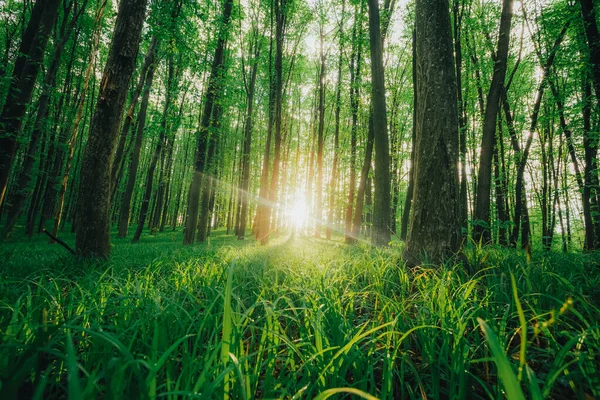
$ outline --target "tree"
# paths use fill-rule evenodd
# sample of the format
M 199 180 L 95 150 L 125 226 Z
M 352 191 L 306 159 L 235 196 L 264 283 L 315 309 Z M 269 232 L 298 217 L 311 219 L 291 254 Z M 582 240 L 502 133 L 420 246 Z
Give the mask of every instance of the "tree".
M 206 92 L 205 99 L 199 130 L 198 142 L 194 167 L 194 173 L 189 192 L 188 203 L 188 211 L 185 228 L 184 240 L 184 244 L 188 245 L 194 243 L 194 236 L 198 222 L 198 211 L 200 196 L 200 190 L 206 166 L 210 165 L 210 161 L 207 157 L 207 152 L 210 142 L 209 129 L 215 121 L 212 117 L 214 108 L 219 100 L 224 64 L 224 55 L 229 29 L 233 4 L 233 0 L 224 0 L 223 11 L 218 34 L 208 85 Z
M 108 257 L 110 253 L 110 234 L 109 230 L 110 210 L 110 196 L 111 188 L 110 175 L 119 126 L 123 113 L 127 91 L 136 63 L 146 8 L 147 0 L 121 0 L 109 53 L 100 85 L 100 91 L 91 123 L 90 133 L 83 157 L 79 193 L 79 222 L 76 237 L 76 249 L 83 257 Z
M 0 206 L 4 200 L 11 170 L 18 144 L 17 139 L 19 135 L 27 107 L 31 100 L 35 83 L 45 51 L 49 36 L 56 21 L 60 0 L 37 0 L 34 5 L 31 16 L 26 29 L 24 30 L 18 56 L 15 62 L 11 81 L 6 99 L 0 115 Z
M 500 97 L 503 89 L 506 72 L 511 28 L 513 0 L 503 0 L 502 12 L 501 16 L 497 49 L 494 59 L 494 70 L 491 84 L 487 97 L 484 120 L 482 141 L 480 154 L 477 187 L 477 199 L 474 214 L 475 225 L 474 230 L 474 240 L 478 242 L 482 240 L 486 243 L 490 242 L 491 238 L 490 223 L 490 206 L 492 161 L 495 138 L 496 122 Z
M 390 240 L 390 204 L 391 200 L 390 185 L 390 169 L 389 140 L 388 136 L 383 55 L 383 40 L 380 28 L 379 4 L 377 0 L 369 0 L 369 23 L 372 83 L 372 103 L 375 157 L 375 198 L 373 214 L 373 234 L 372 241 L 375 246 L 386 246 Z
M 459 147 L 456 78 L 453 55 L 453 48 L 448 4 L 446 0 L 438 1 L 416 0 L 416 19 L 417 85 L 418 101 L 416 110 L 416 131 L 413 203 L 409 235 L 403 257 L 408 264 L 417 265 L 425 260 L 439 262 L 459 249 L 460 245 L 459 191 L 458 174 Z

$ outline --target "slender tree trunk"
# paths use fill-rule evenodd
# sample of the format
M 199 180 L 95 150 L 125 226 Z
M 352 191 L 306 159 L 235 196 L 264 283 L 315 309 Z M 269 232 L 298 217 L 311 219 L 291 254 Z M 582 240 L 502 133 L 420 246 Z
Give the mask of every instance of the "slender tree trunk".
M 463 101 L 462 86 L 462 21 L 464 10 L 460 6 L 461 0 L 453 0 L 454 46 L 455 60 L 457 83 L 458 117 L 459 127 L 460 165 L 460 219 L 462 235 L 463 239 L 468 236 L 468 201 L 467 194 L 468 180 L 466 168 L 466 161 L 467 147 L 466 143 L 467 119 L 465 112 L 466 106 L 466 102 Z M 464 7 L 464 0 L 461 5 Z
M 130 217 L 131 206 L 131 202 L 135 186 L 138 170 L 143 139 L 143 134 L 145 126 L 148 106 L 155 68 L 154 62 L 149 67 L 145 81 L 145 86 L 140 107 L 137 118 L 137 127 L 134 145 L 130 160 L 127 181 L 125 191 L 122 197 L 119 217 L 117 237 L 122 238 L 127 236 Z
M 390 205 L 391 201 L 389 139 L 387 129 L 387 120 L 383 54 L 383 40 L 380 27 L 379 5 L 377 0 L 369 0 L 369 26 L 370 38 L 372 85 L 372 103 L 375 157 L 375 172 L 374 176 L 375 190 L 373 217 L 372 243 L 376 246 L 385 246 L 391 241 Z
M 503 140 L 502 129 L 502 122 L 501 118 L 498 118 L 498 135 L 497 142 L 494 148 L 494 175 L 495 181 L 496 203 L 497 215 L 499 227 L 498 230 L 498 243 L 506 247 L 507 243 L 505 222 L 508 220 L 507 211 L 504 207 L 505 203 L 505 197 L 503 180 L 504 176 L 504 170 L 500 167 L 502 167 L 499 155 L 500 151 L 500 144 Z
M 586 217 L 586 223 L 591 222 L 591 229 L 586 226 L 586 250 L 594 250 L 600 248 L 600 238 L 597 233 L 598 219 L 599 219 L 597 205 L 595 201 L 598 186 L 597 163 L 597 140 L 596 135 L 592 133 L 591 124 L 591 86 L 587 77 L 584 77 L 583 85 L 583 142 L 585 162 L 584 169 L 584 184 L 582 194 L 582 199 L 583 203 L 589 210 L 590 217 Z M 594 233 L 588 232 L 588 230 Z
M 368 135 L 365 148 L 365 153 L 356 198 L 356 203 L 353 221 L 352 236 L 353 240 L 358 240 L 360 237 L 360 233 L 363 215 L 363 211 L 367 181 L 368 176 L 371 166 L 374 142 L 374 132 L 372 120 L 372 116 L 370 116 L 369 121 Z
M 212 211 L 214 187 L 216 180 L 218 168 L 218 161 L 215 156 L 220 143 L 220 135 L 211 134 L 207 156 L 208 161 L 203 178 L 202 193 L 200 201 L 200 207 L 199 220 L 197 230 L 197 241 L 201 243 L 206 241 L 210 232 L 210 224 Z M 220 124 L 220 120 L 222 112 L 222 108 L 220 104 L 216 104 L 213 109 L 213 113 L 211 126 L 215 128 L 214 131 L 218 132 Z
M 271 110 L 274 127 L 274 151 L 272 171 L 270 182 L 268 199 L 270 204 L 277 204 L 278 195 L 281 147 L 282 139 L 282 108 L 283 86 L 283 61 L 284 39 L 287 22 L 287 0 L 274 0 L 274 7 L 276 27 L 275 32 L 275 45 L 274 76 L 272 81 L 273 107 Z M 263 214 L 261 218 L 260 233 L 260 241 L 262 245 L 268 244 L 271 228 L 270 224 L 272 208 L 269 206 L 263 208 Z
M 325 112 L 325 82 L 326 58 L 324 52 L 324 35 L 323 31 L 324 27 L 320 25 L 320 68 L 318 78 L 318 89 L 319 93 L 318 110 L 317 150 L 316 165 L 317 171 L 316 171 L 315 206 L 315 230 L 314 235 L 317 239 L 321 237 L 322 215 L 323 181 L 323 160 Z
M 598 101 L 600 102 L 600 35 L 598 29 L 596 17 L 596 12 L 593 0 L 579 0 L 581 6 L 585 32 L 589 49 L 589 61 L 591 65 L 594 90 Z
M 494 64 L 494 72 L 487 98 L 483 127 L 483 135 L 479 161 L 479 165 L 477 189 L 477 195 L 474 218 L 477 222 L 474 228 L 474 238 L 476 242 L 489 243 L 491 239 L 490 232 L 490 208 L 491 178 L 493 151 L 495 140 L 496 121 L 499 103 L 506 73 L 512 15 L 513 0 L 503 0 L 502 11 L 497 49 Z
M 329 241 L 331 238 L 334 222 L 335 201 L 336 195 L 336 190 L 335 190 L 338 178 L 339 148 L 340 115 L 341 111 L 341 88 L 342 72 L 343 54 L 342 50 L 343 42 L 343 32 L 345 1 L 342 4 L 342 17 L 340 23 L 340 33 L 339 31 L 340 42 L 337 79 L 336 96 L 335 121 L 334 142 L 334 149 L 333 147 L 334 156 L 329 187 L 330 192 L 327 228 L 326 231 L 326 237 Z
M 352 49 L 350 71 L 350 102 L 352 123 L 351 128 L 350 169 L 349 186 L 345 217 L 345 243 L 351 243 L 356 239 L 352 233 L 353 212 L 354 204 L 354 197 L 356 186 L 356 156 L 358 121 L 358 110 L 359 104 L 358 99 L 360 95 L 359 90 L 360 83 L 361 51 L 362 50 L 361 41 L 357 38 L 362 36 L 362 24 L 359 24 L 359 9 L 357 5 L 355 11 L 354 22 L 352 34 Z
M 400 238 L 404 241 L 406 241 L 408 234 L 408 227 L 409 223 L 413 197 L 414 187 L 414 171 L 415 155 L 416 133 L 416 125 L 417 121 L 416 117 L 416 113 L 418 101 L 417 80 L 417 64 L 416 41 L 416 30 L 413 28 L 412 37 L 412 69 L 413 91 L 413 121 L 411 147 L 411 160 L 408 174 L 409 182 L 408 180 L 407 191 L 403 211 L 401 223 L 401 229 Z
M 168 75 L 166 87 L 166 93 L 161 122 L 160 135 L 152 158 L 149 167 L 138 221 L 138 225 L 132 241 L 134 243 L 139 241 L 147 217 L 150 201 L 153 191 L 154 174 L 160 158 L 162 167 L 165 157 L 165 146 L 167 146 L 168 124 L 169 114 L 173 95 L 174 75 L 174 65 L 172 55 L 171 55 L 168 68 Z M 163 173 L 161 169 L 159 181 L 159 188 L 154 205 L 155 205 L 155 211 L 154 216 L 160 215 L 162 200 L 164 193 L 164 184 L 162 181 Z M 151 232 L 160 219 L 150 217 L 150 222 Z
M 240 194 L 241 202 L 241 208 L 239 220 L 239 226 L 237 236 L 239 240 L 244 240 L 247 222 L 248 210 L 248 206 L 250 175 L 250 161 L 252 143 L 253 125 L 253 113 L 254 99 L 258 66 L 258 58 L 260 54 L 260 47 L 258 41 L 258 32 L 255 30 L 255 39 L 253 44 L 254 50 L 250 78 L 247 83 L 246 98 L 246 111 L 244 131 L 244 137 L 242 157 L 242 178 Z

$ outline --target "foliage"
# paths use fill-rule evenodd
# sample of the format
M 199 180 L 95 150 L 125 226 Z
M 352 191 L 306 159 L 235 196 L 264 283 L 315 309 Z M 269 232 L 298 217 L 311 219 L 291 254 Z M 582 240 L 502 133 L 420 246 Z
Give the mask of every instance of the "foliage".
M 534 253 L 530 264 L 520 252 L 497 248 L 483 249 L 483 255 L 467 252 L 467 261 L 477 263 L 478 271 L 469 276 L 462 265 L 424 266 L 411 270 L 403 267 L 397 247 L 381 251 L 364 246 L 355 247 L 298 236 L 281 235 L 266 249 L 251 241 L 239 242 L 219 231 L 209 243 L 182 248 L 174 232 L 144 238 L 151 243 L 136 245 L 117 239 L 111 262 L 88 263 L 72 259 L 65 252 L 40 241 L 15 243 L 1 248 L 0 370 L 2 399 L 14 396 L 88 398 L 107 397 L 296 398 L 327 397 L 340 392 L 367 398 L 499 398 L 521 392 L 535 398 L 572 398 L 600 395 L 599 371 L 600 367 L 600 280 L 596 255 Z

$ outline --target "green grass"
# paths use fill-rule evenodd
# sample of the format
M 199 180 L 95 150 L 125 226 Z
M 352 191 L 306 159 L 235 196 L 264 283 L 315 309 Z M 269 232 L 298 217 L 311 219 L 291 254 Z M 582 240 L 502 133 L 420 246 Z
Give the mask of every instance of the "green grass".
M 340 242 L 281 235 L 265 248 L 250 240 L 241 243 L 219 231 L 209 244 L 182 247 L 180 232 L 145 236 L 134 246 L 126 240 L 114 240 L 113 259 L 104 263 L 81 263 L 57 245 L 48 245 L 43 237 L 0 245 L 0 398 L 197 398 L 242 399 L 265 398 L 401 398 L 535 398 L 580 399 L 600 398 L 600 257 L 592 255 L 534 253 L 530 264 L 520 252 L 495 248 L 466 250 L 472 273 L 460 265 L 406 269 L 400 259 L 400 245 L 384 250 L 347 246 Z

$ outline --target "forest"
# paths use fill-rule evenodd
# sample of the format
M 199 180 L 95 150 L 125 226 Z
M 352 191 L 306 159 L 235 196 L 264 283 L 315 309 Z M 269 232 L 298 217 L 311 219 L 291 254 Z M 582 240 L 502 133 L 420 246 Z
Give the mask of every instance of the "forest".
M 0 399 L 168 398 L 233 399 L 600 399 L 600 41 L 598 0 L 52 0 L 0 0 Z

